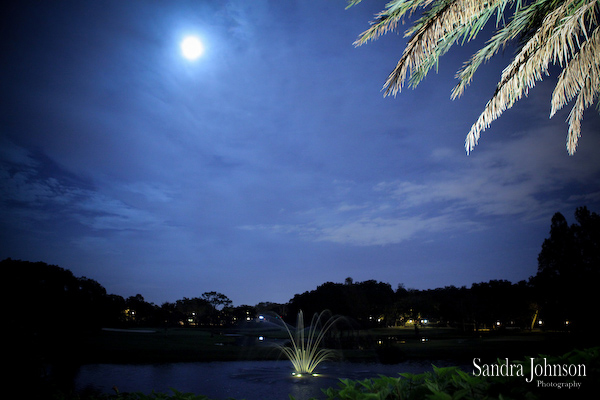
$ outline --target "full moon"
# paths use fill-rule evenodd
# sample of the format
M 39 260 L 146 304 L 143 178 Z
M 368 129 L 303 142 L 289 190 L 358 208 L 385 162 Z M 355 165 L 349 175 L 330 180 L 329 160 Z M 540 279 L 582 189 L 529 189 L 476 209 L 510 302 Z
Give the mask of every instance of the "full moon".
M 201 41 L 197 37 L 193 36 L 187 36 L 181 43 L 181 50 L 184 57 L 189 60 L 194 60 L 198 58 L 202 55 L 204 51 L 204 47 Z

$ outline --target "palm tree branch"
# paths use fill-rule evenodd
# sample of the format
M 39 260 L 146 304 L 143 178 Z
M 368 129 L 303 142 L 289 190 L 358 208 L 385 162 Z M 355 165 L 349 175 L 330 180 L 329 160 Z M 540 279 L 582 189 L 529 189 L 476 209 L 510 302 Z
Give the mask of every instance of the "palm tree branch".
M 466 0 L 449 0 L 437 3 L 418 20 L 408 32 L 412 35 L 396 67 L 389 76 L 384 85 L 386 95 L 396 95 L 401 89 L 408 72 L 412 73 L 420 68 L 420 65 L 435 53 L 438 46 L 441 42 L 446 46 L 452 42 L 443 40 L 446 36 L 464 28 L 464 36 L 465 40 L 471 40 L 483 26 L 495 10 L 502 8 L 505 3 L 512 0 L 492 0 L 488 1 Z
M 374 40 L 387 33 L 396 29 L 401 19 L 407 15 L 409 16 L 419 8 L 424 8 L 429 6 L 434 0 L 394 0 L 387 4 L 385 10 L 377 14 L 375 20 L 371 22 L 371 27 L 359 35 L 359 37 L 354 43 L 355 46 L 359 46 L 366 43 L 370 40 Z M 349 5 L 351 6 L 360 2 L 360 0 L 358 0 Z
M 461 96 L 466 88 L 470 83 L 477 69 L 484 63 L 488 61 L 502 49 L 503 49 L 511 42 L 515 40 L 520 36 L 525 36 L 524 32 L 530 30 L 534 24 L 532 21 L 537 20 L 543 9 L 548 8 L 541 3 L 547 3 L 548 1 L 542 0 L 523 8 L 520 0 L 517 0 L 515 7 L 515 12 L 509 23 L 505 25 L 496 32 L 483 48 L 476 52 L 457 74 L 456 77 L 459 81 L 452 91 L 451 97 L 453 100 Z M 550 0 L 553 2 L 562 0 Z
M 550 117 L 552 116 L 575 97 L 581 89 L 588 75 L 597 71 L 595 69 L 600 59 L 600 38 L 597 26 L 592 34 L 588 36 L 585 27 L 584 15 L 580 15 L 579 26 L 582 27 L 583 35 L 586 39 L 580 46 L 580 50 L 575 54 L 570 62 L 565 67 L 561 73 L 552 96 Z M 590 17 L 591 22 L 597 25 L 597 21 L 593 13 Z M 595 8 L 598 3 L 590 5 Z
M 414 88 L 427 74 L 432 67 L 438 65 L 439 58 L 449 51 L 451 47 L 462 39 L 462 44 L 473 39 L 480 30 L 484 27 L 495 12 L 497 11 L 500 16 L 508 1 L 500 4 L 496 7 L 491 7 L 485 10 L 479 15 L 474 18 L 474 23 L 463 24 L 458 26 L 451 32 L 446 33 L 443 38 L 439 39 L 438 43 L 432 51 L 415 69 L 412 73 L 409 82 L 410 86 Z
M 513 41 L 519 45 L 516 55 L 502 73 L 495 91 L 466 137 L 465 146 L 468 153 L 475 147 L 482 132 L 506 110 L 510 108 L 546 75 L 550 64 L 559 65 L 562 69 L 551 99 L 551 117 L 575 98 L 574 105 L 568 117 L 569 129 L 567 145 L 568 154 L 574 154 L 577 145 L 584 110 L 594 103 L 600 113 L 600 28 L 597 23 L 600 12 L 600 0 L 391 0 L 383 11 L 377 14 L 369 29 L 361 34 L 354 44 L 358 46 L 396 29 L 403 20 L 422 8 L 422 14 L 404 34 L 409 39 L 400 59 L 384 84 L 385 95 L 396 95 L 401 90 L 408 75 L 410 87 L 416 86 L 433 67 L 437 67 L 440 57 L 462 39 L 462 43 L 472 40 L 487 23 L 493 14 L 497 13 L 496 32 L 489 41 L 466 62 L 456 75 L 459 81 L 451 93 L 453 99 L 462 95 L 480 66 Z M 513 14 L 508 23 L 504 22 L 507 5 L 515 5 Z M 362 0 L 349 0 L 349 8 Z
M 465 143 L 465 147 L 468 153 L 474 148 L 482 132 L 507 109 L 524 95 L 546 74 L 550 62 L 563 64 L 577 51 L 578 43 L 576 39 L 582 31 L 583 26 L 580 22 L 582 7 L 574 8 L 574 4 L 585 0 L 567 0 L 547 15 L 540 27 L 524 45 L 513 61 L 503 72 L 495 93 L 468 134 Z M 598 0 L 587 0 L 590 3 Z
M 585 83 L 578 95 L 575 104 L 572 109 L 569 116 L 569 128 L 566 147 L 569 155 L 573 155 L 575 153 L 578 141 L 581 135 L 581 122 L 584 110 L 591 105 L 600 93 L 600 82 L 598 79 L 598 75 L 593 76 L 589 75 L 586 79 Z
M 566 98 L 573 98 L 576 94 L 577 98 L 568 118 L 569 127 L 566 146 L 569 154 L 572 155 L 575 153 L 579 138 L 581 135 L 581 121 L 583 117 L 584 110 L 588 108 L 598 97 L 600 90 L 600 26 L 596 28 L 586 43 L 583 44 L 580 51 L 563 71 L 559 80 L 560 85 L 563 80 L 571 83 L 564 83 L 568 88 L 561 89 L 557 87 L 556 89 L 566 91 L 566 95 L 561 94 L 557 97 L 564 97 L 560 104 L 566 104 Z M 571 73 L 577 76 L 567 76 Z M 573 67 L 572 64 L 578 64 Z M 565 73 L 568 69 L 570 72 Z

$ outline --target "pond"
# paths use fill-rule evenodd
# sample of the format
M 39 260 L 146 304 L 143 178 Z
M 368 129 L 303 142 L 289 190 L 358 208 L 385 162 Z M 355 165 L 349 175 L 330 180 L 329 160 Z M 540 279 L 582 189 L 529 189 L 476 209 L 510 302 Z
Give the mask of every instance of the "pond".
M 337 387 L 340 378 L 360 379 L 373 378 L 379 375 L 396 376 L 401 372 L 420 373 L 432 370 L 432 363 L 438 367 L 451 366 L 449 362 L 435 361 L 410 361 L 394 364 L 325 362 L 318 367 L 318 377 L 296 378 L 291 375 L 292 369 L 290 362 L 286 360 L 278 361 L 256 361 L 175 363 L 140 365 L 122 364 L 93 364 L 80 366 L 75 378 L 75 389 L 79 391 L 91 389 L 105 393 L 114 393 L 113 387 L 117 387 L 120 392 L 140 392 L 149 394 L 153 391 L 172 394 L 171 388 L 181 392 L 187 392 L 204 395 L 216 400 L 231 398 L 251 400 L 288 399 L 290 394 L 298 400 L 305 400 L 312 397 L 325 398 L 320 388 Z

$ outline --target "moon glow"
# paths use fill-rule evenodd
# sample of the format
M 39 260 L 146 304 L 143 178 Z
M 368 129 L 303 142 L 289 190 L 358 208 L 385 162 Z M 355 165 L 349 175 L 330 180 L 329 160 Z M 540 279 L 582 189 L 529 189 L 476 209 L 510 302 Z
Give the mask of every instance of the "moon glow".
M 186 59 L 190 60 L 194 60 L 198 58 L 202 55 L 204 51 L 204 47 L 201 41 L 197 37 L 193 36 L 187 36 L 181 43 L 181 48 L 182 54 Z

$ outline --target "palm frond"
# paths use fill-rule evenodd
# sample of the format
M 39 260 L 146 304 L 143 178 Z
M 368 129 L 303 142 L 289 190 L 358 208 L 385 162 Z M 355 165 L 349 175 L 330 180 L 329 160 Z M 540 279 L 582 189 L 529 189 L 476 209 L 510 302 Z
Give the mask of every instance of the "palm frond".
M 465 147 L 468 153 L 473 150 L 479 139 L 481 133 L 490 126 L 491 122 L 496 119 L 531 89 L 547 72 L 550 62 L 564 65 L 581 49 L 580 36 L 587 37 L 587 31 L 582 21 L 595 18 L 598 0 L 566 0 L 547 15 L 540 27 L 524 45 L 511 63 L 503 72 L 495 93 L 468 134 L 465 143 Z M 582 2 L 588 3 L 582 6 Z
M 473 39 L 497 9 L 504 9 L 505 4 L 514 0 L 397 0 L 388 3 L 385 10 L 378 14 L 371 27 L 360 35 L 354 45 L 359 46 L 397 28 L 403 17 L 409 16 L 418 9 L 425 9 L 422 17 L 404 35 L 410 37 L 405 50 L 395 69 L 391 72 L 384 85 L 385 95 L 395 95 L 400 91 L 408 75 L 417 74 L 412 80 L 412 85 L 416 85 L 429 70 L 450 47 L 462 37 L 464 42 Z
M 430 54 L 412 71 L 409 80 L 410 86 L 414 88 L 423 80 L 431 68 L 438 65 L 440 57 L 449 51 L 454 44 L 460 42 L 463 44 L 475 38 L 477 33 L 483 29 L 494 14 L 497 13 L 499 22 L 502 12 L 507 4 L 514 0 L 500 2 L 494 7 L 489 7 L 483 10 L 479 15 L 473 16 L 471 22 L 459 25 L 451 32 L 447 32 L 437 43 Z M 476 68 L 472 70 L 471 75 L 475 72 Z M 469 76 L 468 81 L 471 81 Z
M 360 46 L 371 40 L 375 40 L 379 37 L 387 33 L 396 29 L 403 17 L 412 15 L 413 12 L 420 8 L 424 8 L 430 5 L 434 0 L 396 0 L 388 3 L 385 10 L 377 14 L 375 19 L 371 23 L 371 27 L 367 30 L 360 34 L 358 39 L 354 43 L 355 46 Z M 362 0 L 354 1 L 352 5 L 356 4 Z
M 488 128 L 492 122 L 524 96 L 547 74 L 550 64 L 559 65 L 563 70 L 553 93 L 551 103 L 551 117 L 560 109 L 573 100 L 574 104 L 568 119 L 569 128 L 567 142 L 568 154 L 574 154 L 577 144 L 584 110 L 595 102 L 600 112 L 600 36 L 597 18 L 600 13 L 600 0 L 391 0 L 371 24 L 370 28 L 361 34 L 354 44 L 358 46 L 396 29 L 400 23 L 418 10 L 422 10 L 422 16 L 413 23 L 405 33 L 409 39 L 400 59 L 384 83 L 385 96 L 394 95 L 401 91 L 407 79 L 411 87 L 416 86 L 450 49 L 455 43 L 472 41 L 496 13 L 496 31 L 489 41 L 466 62 L 457 74 L 458 83 L 451 93 L 452 100 L 462 95 L 480 66 L 509 44 L 518 43 L 517 53 L 502 73 L 495 92 L 470 130 L 465 140 L 467 155 L 476 146 L 482 132 Z M 507 24 L 504 19 L 508 13 L 513 13 Z M 349 7 L 362 1 L 349 0 Z
M 551 104 L 551 117 L 553 115 L 576 96 L 580 90 L 589 74 L 597 72 L 597 65 L 600 60 L 599 48 L 598 27 L 596 28 L 587 41 L 582 44 L 580 51 L 576 53 L 572 60 L 564 68 L 559 77 L 558 82 L 553 93 Z M 585 25 L 585 21 L 581 20 L 580 23 Z
M 567 103 L 567 99 L 572 99 L 576 94 L 577 96 L 575 103 L 569 115 L 569 127 L 566 144 L 568 153 L 571 155 L 575 153 L 579 139 L 581 135 L 581 123 L 584 111 L 597 99 L 600 92 L 600 28 L 596 28 L 590 38 L 582 47 L 580 51 L 564 70 L 559 79 L 559 83 L 555 89 L 556 97 L 558 98 L 556 107 L 561 107 Z M 555 112 L 555 105 L 553 104 L 553 112 Z
M 492 37 L 483 48 L 476 52 L 457 74 L 456 77 L 459 81 L 453 90 L 451 96 L 453 100 L 461 96 L 466 88 L 470 83 L 477 69 L 484 63 L 488 61 L 501 50 L 524 34 L 533 25 L 532 21 L 537 19 L 538 15 L 542 13 L 546 2 L 542 0 L 532 4 L 526 8 L 522 8 L 521 1 L 516 2 L 514 15 L 508 24 L 502 26 Z M 564 0 L 553 0 L 559 2 Z
M 487 1 L 473 0 L 448 0 L 433 3 L 430 10 L 426 12 L 422 18 L 415 23 L 414 27 L 407 32 L 411 37 L 399 62 L 396 67 L 388 77 L 384 85 L 385 95 L 396 95 L 401 90 L 407 75 L 419 70 L 423 71 L 422 66 L 433 60 L 437 62 L 438 55 L 442 54 L 461 36 L 469 40 L 474 38 L 494 12 L 511 0 L 491 0 Z M 444 38 L 450 37 L 452 33 L 461 33 L 452 40 L 444 40 Z M 445 47 L 439 47 L 442 43 Z

